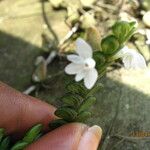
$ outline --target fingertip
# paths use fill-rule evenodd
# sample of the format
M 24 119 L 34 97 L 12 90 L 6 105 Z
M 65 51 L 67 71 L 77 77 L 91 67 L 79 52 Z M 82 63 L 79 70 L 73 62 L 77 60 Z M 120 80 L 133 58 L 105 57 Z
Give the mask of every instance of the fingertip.
M 95 125 L 89 128 L 88 129 L 83 135 L 79 144 L 78 150 L 84 150 L 82 149 L 91 150 L 97 150 L 102 134 L 102 130 L 99 126 Z
M 84 133 L 88 128 L 89 127 L 84 124 L 78 123 L 71 123 L 60 127 L 45 135 L 39 139 L 39 140 L 32 144 L 24 150 L 50 150 L 48 149 L 55 150 L 77 150 L 79 145 L 80 141 L 81 138 Z

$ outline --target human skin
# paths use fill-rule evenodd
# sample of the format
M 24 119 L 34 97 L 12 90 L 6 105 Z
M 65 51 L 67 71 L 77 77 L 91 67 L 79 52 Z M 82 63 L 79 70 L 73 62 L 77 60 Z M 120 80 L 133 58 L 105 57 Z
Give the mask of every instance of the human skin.
M 5 128 L 7 134 L 11 134 L 18 137 L 22 135 L 26 131 L 34 125 L 38 123 L 42 123 L 44 125 L 44 129 L 47 133 L 42 137 L 38 140 L 27 147 L 25 150 L 85 150 L 83 149 L 90 150 L 96 150 L 99 144 L 101 138 L 102 132 L 100 127 L 96 126 L 90 127 L 84 124 L 78 123 L 71 123 L 60 127 L 50 132 L 48 132 L 48 127 L 48 123 L 56 118 L 54 114 L 55 108 L 55 107 L 30 96 L 22 94 L 23 93 L 19 92 L 5 84 L 1 82 L 0 83 L 0 128 Z

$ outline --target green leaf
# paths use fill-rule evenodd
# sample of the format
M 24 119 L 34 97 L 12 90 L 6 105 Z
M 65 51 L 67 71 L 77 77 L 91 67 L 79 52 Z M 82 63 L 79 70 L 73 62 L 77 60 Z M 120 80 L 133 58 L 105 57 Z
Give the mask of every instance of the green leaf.
M 85 96 L 87 94 L 87 90 L 83 85 L 82 87 L 81 83 L 74 83 L 76 82 L 68 84 L 66 88 L 68 92 L 70 92 L 74 94 L 78 94 L 82 96 Z
M 124 21 L 120 21 L 116 23 L 112 28 L 112 30 L 114 34 L 118 39 L 120 42 L 121 43 L 125 42 L 125 38 L 126 36 L 129 32 L 131 28 L 130 29 L 130 24 L 128 22 Z
M 91 117 L 91 112 L 84 111 L 84 112 L 79 113 L 79 115 L 77 117 L 76 121 L 80 122 L 84 122 L 85 121 L 90 117 Z
M 66 107 L 60 107 L 62 108 L 58 108 L 55 112 L 55 115 L 61 118 L 62 118 L 67 121 L 72 121 L 76 118 L 77 114 L 77 112 L 70 108 Z
M 65 106 L 69 106 L 78 107 L 81 102 L 81 97 L 77 95 L 74 95 L 70 93 L 67 94 L 61 98 L 61 100 L 64 104 Z
M 9 137 L 5 137 L 0 144 L 0 150 L 9 150 L 10 138 Z
M 32 143 L 40 133 L 42 129 L 43 125 L 42 127 L 42 124 L 37 124 L 39 125 L 36 125 L 33 127 L 28 131 L 23 139 L 23 141 L 28 143 Z
M 96 84 L 93 88 L 92 88 L 88 94 L 88 96 L 95 94 L 96 92 L 100 90 L 103 86 L 101 83 Z
M 5 130 L 2 128 L 0 128 L 0 143 L 5 133 Z
M 89 97 L 85 100 L 83 101 L 79 109 L 79 112 L 81 112 L 89 109 L 96 101 L 96 97 L 92 96 Z
M 136 30 L 136 28 L 132 28 L 132 29 L 125 38 L 126 41 L 129 40 Z
M 110 55 L 116 53 L 118 49 L 120 44 L 119 43 L 118 39 L 113 35 L 110 35 L 108 36 L 103 39 L 102 40 L 101 44 L 102 52 L 107 55 Z
M 101 51 L 96 51 L 93 53 L 93 57 L 96 62 L 96 69 L 98 70 L 102 69 L 101 68 L 104 64 L 106 60 L 104 54 L 103 55 Z
M 16 143 L 11 149 L 12 150 L 23 150 L 28 144 L 29 143 L 22 141 L 20 141 Z
M 62 119 L 59 119 L 55 120 L 51 122 L 50 123 L 49 125 L 50 129 L 54 129 L 59 127 L 67 123 L 68 123 L 68 122 Z

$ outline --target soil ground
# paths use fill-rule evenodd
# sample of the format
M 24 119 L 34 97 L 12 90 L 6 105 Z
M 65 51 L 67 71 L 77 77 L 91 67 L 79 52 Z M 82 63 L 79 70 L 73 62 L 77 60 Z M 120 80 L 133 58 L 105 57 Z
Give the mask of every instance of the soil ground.
M 150 137 L 142 136 L 143 133 L 150 133 L 150 116 L 149 118 L 150 110 L 150 71 L 130 71 L 123 69 L 114 70 L 109 72 L 101 81 L 105 87 L 96 95 L 98 99 L 96 105 L 92 108 L 93 116 L 88 122 L 89 125 L 97 124 L 101 126 L 103 130 L 103 139 L 101 143 L 101 150 L 150 150 Z M 21 91 L 23 91 L 32 84 L 31 79 L 32 74 L 35 68 L 34 63 L 36 57 L 42 54 L 41 33 L 50 33 L 43 18 L 42 4 L 37 0 L 31 0 L 28 2 L 25 0 L 4 0 L 0 2 L 0 80 Z M 48 20 L 59 39 L 61 39 L 65 36 L 69 29 L 65 24 L 63 20 L 66 12 L 63 10 L 55 12 L 51 7 L 49 2 L 45 2 L 45 10 Z M 49 89 L 39 91 L 35 96 L 51 104 L 58 105 L 56 101 L 63 92 L 64 88 L 63 78 L 64 76 L 62 73 L 60 76 L 56 76 L 50 82 L 51 88 Z M 57 73 L 63 69 L 63 62 L 57 59 L 47 67 L 51 75 L 52 75 Z M 135 136 L 133 135 L 139 132 L 139 136 Z

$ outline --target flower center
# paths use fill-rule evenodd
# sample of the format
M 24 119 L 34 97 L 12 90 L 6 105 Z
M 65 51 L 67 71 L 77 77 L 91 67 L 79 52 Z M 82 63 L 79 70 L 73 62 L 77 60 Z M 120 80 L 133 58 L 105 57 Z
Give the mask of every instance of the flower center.
M 85 69 L 89 69 L 94 68 L 96 63 L 95 62 L 92 58 L 87 58 L 86 60 L 85 58 L 84 65 Z

